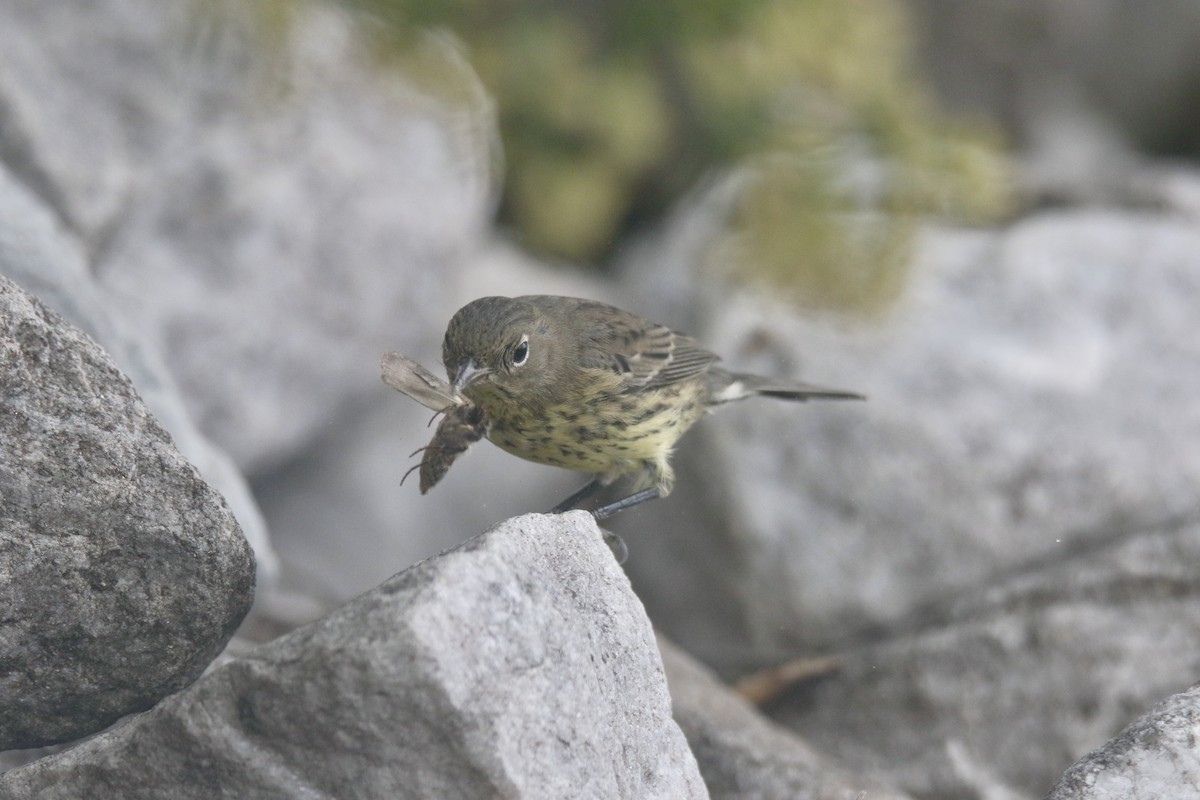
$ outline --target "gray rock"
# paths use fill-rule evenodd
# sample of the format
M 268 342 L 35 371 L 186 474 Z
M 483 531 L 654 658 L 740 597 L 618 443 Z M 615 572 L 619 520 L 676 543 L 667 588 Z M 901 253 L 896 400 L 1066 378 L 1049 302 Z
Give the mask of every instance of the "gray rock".
M 266 524 L 245 480 L 230 458 L 196 428 L 177 385 L 153 343 L 135 333 L 116 312 L 113 300 L 94 279 L 86 260 L 87 256 L 74 233 L 63 227 L 55 215 L 0 164 L 0 271 L 101 344 L 132 383 L 156 420 L 171 434 L 172 441 L 206 481 L 224 496 L 255 553 L 259 588 L 272 583 L 278 572 L 278 561 L 270 545 Z
M 97 345 L 6 279 L 0 278 L 0 392 L 6 411 L 0 418 L 0 557 L 0 686 L 5 712 L 0 718 L 0 750 L 36 746 L 89 734 L 193 681 L 225 644 L 251 604 L 254 581 L 254 556 L 220 496 L 204 483 L 145 409 L 130 385 Z
M 0 6 L 0 137 L 8 146 L 3 159 L 83 241 L 95 276 L 116 301 L 115 311 L 162 351 L 201 430 L 251 472 L 293 456 L 335 416 L 378 387 L 378 355 L 389 350 L 408 351 L 453 311 L 451 296 L 460 265 L 478 248 L 491 217 L 493 117 L 483 94 L 457 108 L 439 104 L 379 67 L 345 15 L 318 5 L 295 10 L 292 31 L 274 44 L 248 21 L 254 10 L 243 3 L 162 3 L 155 0 L 65 0 L 54 5 L 20 0 Z M 456 52 L 441 52 L 448 81 L 461 79 L 464 98 L 478 86 Z
M 1200 561 L 1200 523 L 1192 521 L 1124 533 L 1110 542 L 1065 546 L 1061 558 L 1018 571 L 916 615 L 880 643 L 846 650 L 842 669 L 802 686 L 775 704 L 771 714 L 820 750 L 843 763 L 872 763 L 887 782 L 926 799 L 983 796 L 1042 797 L 1073 761 L 1114 734 L 1159 699 L 1194 681 L 1200 642 L 1200 586 L 1193 566 Z M 1182 797 L 1194 789 L 1195 770 L 1176 758 L 1177 769 L 1160 777 L 1171 790 L 1145 796 Z M 1143 740 L 1149 765 L 1154 747 L 1170 748 L 1166 733 L 1160 743 Z M 1187 730 L 1185 720 L 1176 718 L 1177 731 Z M 1196 695 L 1180 696 L 1194 705 Z
M 690 798 L 707 796 L 694 761 L 675 723 L 651 626 L 589 516 L 578 514 L 516 518 L 448 553 L 416 565 L 325 618 L 220 667 L 158 707 L 76 747 L 0 776 L 0 791 L 12 798 L 122 797 L 243 798 L 322 796 L 345 798 Z
M 1200 797 L 1200 752 L 1197 748 L 1197 740 L 1200 736 L 1200 688 L 1192 687 L 1188 691 L 1169 697 L 1127 727 L 1114 739 L 1090 754 L 1070 768 L 1046 800 L 1158 800 L 1165 797 L 1174 800 L 1193 800 Z
M 715 676 L 660 636 L 659 646 L 670 687 L 675 719 L 688 739 L 711 797 L 733 800 L 870 800 L 901 800 L 907 796 L 891 790 L 870 779 L 862 767 L 850 771 L 821 756 L 797 736 L 762 716 L 755 708 L 717 680 Z
M 713 277 L 692 282 L 690 309 L 705 324 L 692 330 L 737 366 L 860 390 L 869 402 L 807 405 L 749 401 L 702 421 L 681 446 L 676 494 L 614 521 L 634 551 L 630 573 L 656 624 L 683 647 L 727 674 L 758 663 L 868 640 L 915 613 L 1018 572 L 1198 511 L 1194 487 L 1200 482 L 1200 453 L 1184 444 L 1200 437 L 1194 364 L 1200 362 L 1200 339 L 1194 335 L 1195 308 L 1200 307 L 1200 233 L 1192 223 L 1121 212 L 1051 213 L 998 232 L 930 231 L 918 248 L 910 288 L 882 319 L 857 321 L 786 309 L 745 291 L 730 290 Z M 661 267 L 687 272 L 698 257 Z M 656 531 L 638 538 L 631 527 Z M 690 582 L 662 581 L 666 573 Z
M 1194 682 L 1200 638 L 1196 549 L 1200 455 L 1190 443 L 1200 438 L 1195 311 L 1200 305 L 1200 231 L 1184 219 L 1111 211 L 1046 213 L 1001 231 L 930 231 L 922 238 L 906 295 L 881 319 L 862 320 L 788 309 L 722 282 L 719 270 L 698 280 L 664 279 L 705 269 L 702 237 L 660 248 L 662 274 L 630 271 L 628 284 L 675 287 L 670 297 L 643 290 L 737 366 L 860 390 L 870 399 L 859 405 L 743 403 L 701 422 L 679 448 L 676 494 L 612 521 L 631 547 L 630 574 L 659 629 L 727 677 L 798 656 L 846 654 L 844 670 L 796 690 L 777 717 L 838 763 L 873 765 L 889 784 L 924 798 L 1042 796 L 1069 765 L 1158 700 Z

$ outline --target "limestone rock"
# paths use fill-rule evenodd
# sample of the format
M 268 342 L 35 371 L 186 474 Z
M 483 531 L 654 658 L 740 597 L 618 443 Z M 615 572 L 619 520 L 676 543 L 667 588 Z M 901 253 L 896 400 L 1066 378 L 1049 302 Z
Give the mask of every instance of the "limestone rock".
M 62 225 L 53 213 L 0 163 L 0 274 L 9 278 L 98 342 L 132 383 L 156 420 L 168 431 L 177 448 L 196 467 L 205 481 L 222 494 L 255 552 L 259 588 L 270 584 L 278 572 L 278 562 L 270 544 L 265 523 L 245 479 L 230 458 L 197 429 L 177 384 L 155 344 L 133 329 L 117 310 L 117 305 L 90 272 L 87 256 L 76 235 Z
M 517 517 L 449 552 L 408 569 L 329 616 L 217 668 L 193 686 L 112 731 L 0 777 L 0 793 L 15 800 L 106 796 L 128 798 L 250 798 L 316 796 L 347 798 L 660 798 L 667 800 L 708 797 L 692 756 L 674 721 L 653 633 L 639 602 L 588 515 L 574 514 Z
M 842 668 L 777 700 L 771 715 L 839 763 L 871 762 L 885 781 L 921 797 L 1042 797 L 1071 763 L 1135 719 L 1158 700 L 1195 680 L 1195 653 L 1200 651 L 1200 590 L 1192 567 L 1200 558 L 1200 523 L 1182 522 L 1125 534 L 1111 542 L 1069 552 L 1063 559 L 1019 572 L 915 616 L 879 643 L 846 651 Z M 1130 751 L 1129 762 L 1175 761 L 1175 769 L 1162 774 L 1163 797 L 1185 797 L 1196 772 L 1170 753 L 1172 738 L 1189 729 L 1186 716 L 1176 715 L 1159 743 L 1143 740 L 1144 753 Z M 1196 702 L 1195 695 L 1181 695 L 1177 710 Z
M 630 575 L 658 628 L 728 678 L 798 656 L 845 656 L 842 671 L 797 689 L 773 715 L 838 764 L 871 763 L 888 784 L 925 798 L 1043 796 L 1067 767 L 1158 701 L 1195 681 L 1200 634 L 1200 583 L 1189 566 L 1200 558 L 1196 486 L 1200 481 L 1200 407 L 1194 401 L 1200 342 L 1193 332 L 1200 299 L 1200 237 L 1194 224 L 1171 216 L 1110 210 L 1045 212 L 998 231 L 928 230 L 917 248 L 910 285 L 895 307 L 874 320 L 805 312 L 707 278 L 693 281 L 697 253 L 663 248 L 656 283 L 675 293 L 663 302 L 687 318 L 662 320 L 694 333 L 740 368 L 862 390 L 869 402 L 852 405 L 747 402 L 701 421 L 678 450 L 675 493 L 611 522 L 631 546 Z M 650 281 L 649 272 L 630 272 L 629 281 Z
M 4 712 L 0 717 L 0 749 L 31 747 L 78 737 L 101 729 L 121 716 L 142 709 L 194 680 L 226 643 L 253 600 L 254 555 L 221 497 L 203 482 L 144 407 L 127 380 L 97 345 L 6 279 L 0 277 L 0 396 L 5 400 L 0 422 L 0 675 Z
M 863 641 L 911 615 L 998 579 L 1197 512 L 1200 452 L 1184 444 L 1200 436 L 1194 364 L 1200 361 L 1200 338 L 1193 335 L 1194 309 L 1200 305 L 1200 234 L 1191 222 L 1112 211 L 1044 214 L 999 232 L 929 230 L 918 249 L 909 292 L 881 319 L 856 321 L 789 309 L 746 291 L 718 291 L 710 280 L 694 280 L 689 306 L 709 324 L 689 330 L 739 367 L 862 391 L 867 403 L 791 404 L 752 399 L 702 420 L 681 444 L 675 494 L 613 522 L 614 530 L 655 529 L 655 536 L 626 536 L 636 555 L 630 573 L 659 628 L 688 650 L 726 672 L 785 655 Z M 687 590 L 655 579 L 666 570 L 694 582 Z

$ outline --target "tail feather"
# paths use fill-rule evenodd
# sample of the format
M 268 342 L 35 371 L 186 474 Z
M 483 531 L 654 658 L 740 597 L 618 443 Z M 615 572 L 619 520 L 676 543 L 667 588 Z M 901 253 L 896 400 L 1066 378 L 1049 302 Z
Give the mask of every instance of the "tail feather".
M 710 375 L 713 381 L 710 385 L 710 402 L 717 404 L 739 400 L 758 395 L 794 401 L 806 401 L 812 399 L 837 399 L 866 400 L 865 396 L 856 392 L 798 382 L 793 382 L 748 374 L 728 373 L 711 371 Z

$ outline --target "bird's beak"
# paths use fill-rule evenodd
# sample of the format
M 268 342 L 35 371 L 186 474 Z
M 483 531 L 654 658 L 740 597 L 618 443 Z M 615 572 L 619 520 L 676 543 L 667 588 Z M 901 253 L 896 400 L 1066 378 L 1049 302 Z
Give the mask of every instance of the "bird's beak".
M 489 370 L 479 367 L 472 358 L 468 358 L 459 365 L 453 381 L 453 388 L 456 394 L 461 394 L 464 387 L 488 374 Z

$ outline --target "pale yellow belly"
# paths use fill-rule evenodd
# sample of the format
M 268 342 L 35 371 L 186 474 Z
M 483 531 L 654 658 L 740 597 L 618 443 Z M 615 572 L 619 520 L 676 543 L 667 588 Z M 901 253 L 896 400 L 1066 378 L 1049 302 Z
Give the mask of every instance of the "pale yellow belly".
M 642 393 L 604 396 L 591 401 L 552 406 L 540 412 L 492 414 L 488 438 L 504 450 L 531 461 L 610 477 L 644 470 L 649 465 L 664 466 L 676 441 L 704 412 L 698 385 L 680 384 Z

